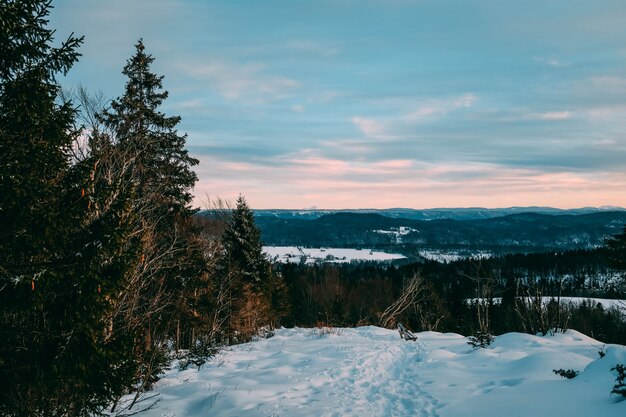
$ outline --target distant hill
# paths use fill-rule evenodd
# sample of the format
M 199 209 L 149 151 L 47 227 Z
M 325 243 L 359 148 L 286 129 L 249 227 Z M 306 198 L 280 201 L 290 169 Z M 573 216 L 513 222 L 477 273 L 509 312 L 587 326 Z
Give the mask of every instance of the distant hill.
M 396 208 L 384 209 L 327 210 L 309 209 L 298 210 L 280 209 L 272 209 L 254 210 L 257 216 L 266 216 L 287 219 L 302 219 L 309 220 L 316 219 L 329 214 L 346 213 L 372 213 L 382 215 L 386 217 L 419 220 L 439 220 L 443 219 L 462 220 L 474 220 L 485 219 L 523 213 L 531 213 L 555 215 L 572 214 L 577 215 L 581 214 L 600 213 L 614 211 L 626 211 L 625 208 L 609 206 L 603 207 L 588 207 L 573 209 L 561 209 L 549 207 L 515 207 L 490 209 L 477 207 L 463 208 L 445 208 L 423 209 Z
M 447 215 L 456 217 L 440 219 L 434 216 L 428 220 L 394 216 L 404 213 L 403 209 L 352 212 L 340 211 L 319 215 L 310 213 L 300 214 L 290 211 L 265 210 L 256 212 L 256 220 L 261 230 L 264 244 L 271 245 L 338 246 L 348 247 L 401 245 L 434 248 L 471 248 L 494 249 L 507 252 L 592 248 L 602 245 L 606 237 L 619 233 L 626 222 L 626 210 L 610 211 L 599 209 L 560 210 L 540 207 L 536 211 L 502 214 L 517 208 L 505 209 L 455 209 L 438 212 L 428 211 L 439 216 Z M 423 216 L 425 211 L 407 210 L 416 217 Z M 486 217 L 475 219 L 482 212 Z

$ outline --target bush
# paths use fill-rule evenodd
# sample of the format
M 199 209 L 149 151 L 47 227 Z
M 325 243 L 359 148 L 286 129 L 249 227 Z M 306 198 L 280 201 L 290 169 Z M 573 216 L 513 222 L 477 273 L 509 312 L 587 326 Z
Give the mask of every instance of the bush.
M 188 351 L 183 354 L 180 358 L 179 365 L 179 370 L 185 370 L 192 365 L 198 368 L 198 370 L 209 360 L 219 352 L 219 347 L 211 343 L 203 342 L 199 342 Z
M 469 341 L 467 343 L 474 348 L 485 348 L 491 344 L 495 340 L 494 336 L 488 333 L 479 331 L 475 335 L 468 337 Z
M 618 364 L 610 371 L 617 371 L 616 383 L 613 388 L 611 392 L 622 396 L 622 397 L 626 397 L 626 365 L 622 364 Z
M 554 369 L 553 371 L 555 374 L 568 379 L 572 379 L 576 377 L 580 371 L 576 371 L 572 369 L 565 370 L 563 369 Z

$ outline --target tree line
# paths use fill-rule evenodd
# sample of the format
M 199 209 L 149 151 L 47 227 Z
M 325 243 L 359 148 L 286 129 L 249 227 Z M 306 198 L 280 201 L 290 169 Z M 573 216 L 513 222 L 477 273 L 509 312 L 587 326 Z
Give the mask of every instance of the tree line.
M 471 335 L 479 333 L 500 334 L 513 331 L 545 334 L 558 329 L 573 328 L 608 343 L 626 343 L 626 306 L 611 308 L 589 301 L 570 303 L 566 297 L 626 299 L 626 283 L 624 279 L 624 268 L 626 232 L 608 241 L 607 247 L 590 250 L 578 250 L 559 253 L 514 254 L 486 259 L 472 258 L 446 263 L 432 261 L 395 265 L 370 263 L 348 264 L 279 264 L 274 266 L 288 288 L 290 310 L 283 318 L 283 324 L 291 326 L 343 326 L 380 325 L 393 328 L 400 322 L 414 331 L 430 330 Z

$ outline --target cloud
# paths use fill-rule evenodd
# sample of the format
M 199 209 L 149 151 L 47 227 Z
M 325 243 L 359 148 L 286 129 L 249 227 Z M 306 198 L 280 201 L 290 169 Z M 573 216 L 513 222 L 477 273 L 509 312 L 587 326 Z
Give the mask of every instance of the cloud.
M 539 114 L 538 117 L 539 119 L 544 120 L 552 121 L 565 120 L 570 119 L 572 116 L 571 112 L 567 111 L 558 111 L 554 112 L 547 112 Z
M 472 106 L 478 99 L 474 94 L 468 93 L 470 94 L 465 94 L 462 96 L 454 100 L 453 105 L 452 103 L 452 108 L 456 109 L 461 108 L 467 108 Z
M 556 58 L 550 57 L 536 57 L 535 60 L 544 64 L 551 67 L 558 68 L 565 68 L 570 66 L 571 64 L 568 63 Z
M 404 117 L 406 120 L 414 122 L 439 116 L 444 116 L 449 113 L 456 110 L 470 108 L 477 102 L 478 98 L 474 93 L 467 93 L 460 96 L 444 100 L 431 100 L 426 104 L 411 112 Z
M 198 98 L 194 98 L 192 99 L 179 101 L 176 105 L 176 108 L 187 111 L 188 110 L 201 110 L 205 108 L 206 107 L 206 103 L 204 99 Z
M 314 205 L 325 208 L 349 208 L 368 207 L 381 208 L 398 206 L 411 207 L 441 207 L 482 206 L 493 207 L 535 204 L 563 207 L 577 207 L 604 203 L 623 206 L 626 202 L 621 192 L 626 186 L 626 174 L 619 172 L 592 173 L 563 170 L 556 172 L 544 172 L 540 169 L 474 162 L 461 165 L 453 162 L 432 163 L 398 159 L 372 162 L 325 157 L 317 151 L 310 149 L 280 158 L 278 171 L 275 160 L 240 164 L 210 156 L 201 157 L 201 168 L 207 165 L 211 175 L 204 175 L 196 188 L 196 196 L 208 194 L 234 199 L 242 192 L 254 208 L 300 208 Z
M 359 116 L 352 117 L 351 121 L 364 136 L 368 138 L 386 141 L 398 140 L 411 138 L 410 130 L 414 128 L 413 123 L 439 118 L 455 111 L 469 108 L 473 106 L 479 98 L 471 92 L 460 96 L 444 99 L 432 99 L 427 101 L 424 105 L 409 113 L 391 115 L 376 118 Z
M 440 114 L 443 114 L 447 112 L 444 106 L 433 105 L 431 106 L 427 106 L 421 107 L 407 116 L 408 120 L 417 120 Z
M 497 2 L 407 2 L 401 9 L 380 1 L 363 3 L 355 15 L 353 2 L 336 2 L 333 7 L 312 1 L 305 15 L 299 2 L 257 2 L 244 8 L 231 1 L 202 2 L 162 0 L 95 2 L 55 0 L 51 26 L 59 29 L 57 42 L 71 31 L 87 35 L 82 58 L 62 82 L 102 89 L 107 97 L 119 96 L 126 80 L 119 72 L 132 51 L 132 45 L 141 35 L 155 57 L 154 72 L 164 75 L 170 98 L 164 103 L 163 112 L 182 115 L 180 130 L 189 133 L 190 152 L 203 156 L 199 188 L 225 196 L 244 192 L 256 206 L 391 206 L 543 204 L 565 205 L 579 197 L 582 204 L 624 205 L 626 182 L 621 174 L 626 156 L 626 50 L 620 41 L 626 34 L 623 16 L 626 2 L 611 0 L 611 8 L 583 2 L 556 0 L 559 5 L 528 7 L 523 12 Z
M 284 99 L 290 96 L 294 89 L 300 85 L 298 81 L 285 77 L 266 74 L 266 66 L 258 63 L 244 64 L 235 64 L 230 62 L 214 60 L 208 63 L 190 64 L 179 64 L 179 69 L 191 77 L 207 82 L 209 86 L 217 90 L 219 94 L 228 99 L 234 100 L 251 98 L 255 101 L 270 101 Z
M 505 109 L 492 112 L 488 115 L 492 120 L 507 123 L 527 123 L 531 121 L 562 121 L 572 119 L 574 118 L 574 112 L 570 111 L 543 111 L 545 112 L 530 111 L 527 109 Z
M 388 139 L 389 135 L 385 131 L 385 125 L 378 121 L 371 118 L 361 117 L 352 117 L 352 123 L 366 136 L 371 138 L 380 139 Z
M 373 164 L 374 167 L 378 167 L 384 169 L 406 169 L 411 167 L 415 164 L 413 160 L 403 159 L 397 159 L 393 160 L 387 160 L 379 162 Z

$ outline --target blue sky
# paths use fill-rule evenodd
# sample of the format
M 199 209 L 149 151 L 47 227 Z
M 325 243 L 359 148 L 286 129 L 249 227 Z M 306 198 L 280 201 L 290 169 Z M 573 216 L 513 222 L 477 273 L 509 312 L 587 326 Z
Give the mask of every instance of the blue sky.
M 496 0 L 404 0 L 264 1 L 58 0 L 50 18 L 59 40 L 72 32 L 86 37 L 81 60 L 62 83 L 69 87 L 80 84 L 113 99 L 122 93 L 124 81 L 121 70 L 137 39 L 143 37 L 147 49 L 156 59 L 152 70 L 165 76 L 164 85 L 171 94 L 163 109 L 169 114 L 182 116 L 180 130 L 187 133 L 190 152 L 199 159 L 196 204 L 218 196 L 231 200 L 241 192 L 255 208 L 459 207 L 464 206 L 492 207 L 542 205 L 569 207 L 612 205 L 626 206 L 626 1 L 534 0 L 519 2 Z

